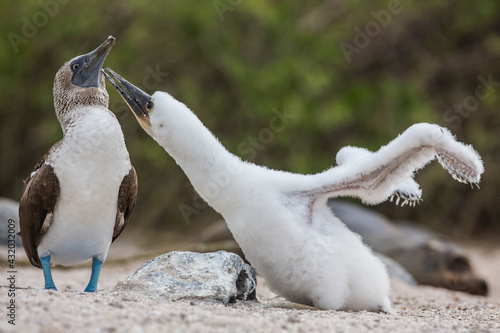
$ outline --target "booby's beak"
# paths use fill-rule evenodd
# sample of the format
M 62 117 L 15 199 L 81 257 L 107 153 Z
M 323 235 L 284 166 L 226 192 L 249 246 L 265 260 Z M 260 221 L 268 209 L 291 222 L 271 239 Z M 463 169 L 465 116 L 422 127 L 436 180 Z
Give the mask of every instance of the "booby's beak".
M 109 36 L 100 46 L 91 52 L 77 58 L 70 63 L 70 68 L 73 73 L 71 82 L 75 85 L 84 88 L 94 87 L 99 88 L 101 81 L 101 68 L 115 41 L 115 37 Z
M 133 112 L 139 123 L 147 133 L 151 133 L 150 113 L 153 109 L 154 105 L 152 99 L 152 97 L 123 78 L 118 74 L 109 68 L 104 67 L 103 72 L 106 78 L 119 92 L 129 107 Z

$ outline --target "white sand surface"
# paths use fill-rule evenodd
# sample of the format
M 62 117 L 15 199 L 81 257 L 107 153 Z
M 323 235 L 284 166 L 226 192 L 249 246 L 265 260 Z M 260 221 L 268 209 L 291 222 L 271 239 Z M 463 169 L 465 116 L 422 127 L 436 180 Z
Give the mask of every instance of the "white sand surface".
M 472 252 L 476 269 L 487 279 L 491 291 L 488 297 L 473 296 L 463 293 L 425 286 L 411 287 L 397 281 L 392 282 L 392 301 L 395 309 L 392 314 L 361 312 L 327 311 L 304 308 L 294 308 L 282 298 L 271 292 L 263 279 L 259 279 L 258 294 L 259 302 L 242 302 L 226 305 L 210 301 L 190 300 L 171 302 L 153 301 L 137 294 L 114 293 L 112 289 L 118 281 L 133 273 L 145 260 L 128 262 L 110 261 L 103 266 L 98 292 L 91 294 L 81 292 L 87 284 L 90 274 L 90 265 L 73 268 L 53 268 L 53 275 L 60 292 L 43 290 L 42 270 L 26 265 L 17 267 L 16 287 L 25 289 L 15 289 L 16 313 L 15 326 L 8 324 L 6 304 L 13 298 L 8 297 L 6 262 L 2 263 L 1 269 L 0 296 L 3 312 L 0 318 L 0 332 L 173 332 L 305 332 L 500 332 L 500 249 L 482 249 L 474 248 Z

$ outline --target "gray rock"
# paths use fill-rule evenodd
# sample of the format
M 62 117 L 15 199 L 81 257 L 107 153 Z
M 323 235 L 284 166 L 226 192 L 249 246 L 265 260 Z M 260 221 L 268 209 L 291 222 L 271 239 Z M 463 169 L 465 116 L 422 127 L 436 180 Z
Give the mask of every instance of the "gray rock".
M 443 236 L 432 232 L 414 223 L 406 222 L 394 223 L 383 215 L 365 207 L 340 200 L 329 200 L 328 205 L 336 216 L 352 230 L 360 235 L 365 243 L 375 251 L 381 253 L 399 263 L 415 280 L 418 284 L 422 284 L 462 291 L 477 295 L 487 295 L 488 287 L 486 281 L 475 273 L 466 250 L 459 245 Z
M 147 261 L 132 275 L 117 284 L 113 291 L 120 292 L 124 291 L 138 293 L 154 299 L 170 300 L 187 299 L 201 299 L 218 300 L 225 304 L 239 300 L 254 300 L 256 296 L 255 288 L 257 283 L 254 269 L 235 254 L 224 251 L 208 253 L 186 252 L 173 251 Z
M 391 278 L 395 278 L 408 284 L 413 286 L 418 285 L 414 278 L 404 267 L 394 260 L 378 252 L 374 252 L 374 255 L 382 261 L 386 267 L 388 273 Z
M 22 247 L 22 243 L 21 236 L 16 234 L 20 231 L 19 224 L 19 203 L 11 199 L 3 197 L 0 197 L 0 245 L 8 245 L 9 224 L 9 220 L 13 220 L 15 223 L 15 243 L 17 247 Z

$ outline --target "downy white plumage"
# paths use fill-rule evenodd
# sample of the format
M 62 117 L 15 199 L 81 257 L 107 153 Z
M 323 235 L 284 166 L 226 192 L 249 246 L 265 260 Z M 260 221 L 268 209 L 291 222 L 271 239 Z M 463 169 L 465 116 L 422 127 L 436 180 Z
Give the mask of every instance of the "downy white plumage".
M 389 279 L 384 266 L 363 243 L 360 237 L 348 229 L 327 207 L 326 200 L 331 197 L 352 196 L 361 198 L 365 203 L 374 204 L 384 201 L 393 195 L 399 196 L 408 202 L 419 200 L 421 192 L 412 177 L 415 170 L 422 167 L 437 156 L 440 163 L 459 181 L 478 183 L 483 169 L 479 155 L 470 147 L 455 141 L 449 131 L 436 125 L 424 124 L 414 125 L 397 138 L 375 153 L 357 147 L 347 147 L 338 152 L 338 165 L 318 174 L 305 175 L 273 170 L 244 161 L 227 151 L 186 105 L 164 92 L 156 92 L 150 96 L 138 89 L 110 69 L 104 68 L 106 77 L 122 95 L 147 133 L 169 153 L 186 174 L 197 192 L 216 210 L 221 213 L 246 257 L 274 290 L 291 301 L 326 309 L 391 311 Z

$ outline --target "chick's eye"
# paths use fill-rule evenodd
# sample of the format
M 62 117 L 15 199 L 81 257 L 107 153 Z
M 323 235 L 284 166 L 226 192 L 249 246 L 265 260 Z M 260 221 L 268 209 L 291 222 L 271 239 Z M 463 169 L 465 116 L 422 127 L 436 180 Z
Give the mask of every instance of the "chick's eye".
M 79 67 L 80 66 L 79 63 L 73 63 L 71 66 L 71 67 L 73 70 L 77 70 Z
M 146 109 L 147 111 L 151 111 L 154 105 L 153 102 L 150 101 L 146 103 Z

